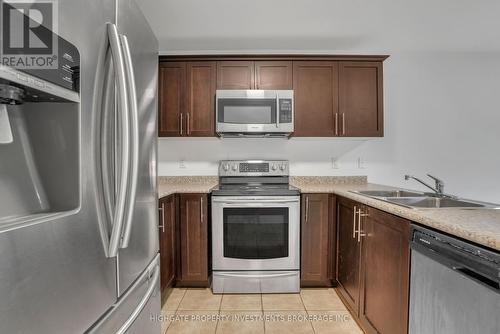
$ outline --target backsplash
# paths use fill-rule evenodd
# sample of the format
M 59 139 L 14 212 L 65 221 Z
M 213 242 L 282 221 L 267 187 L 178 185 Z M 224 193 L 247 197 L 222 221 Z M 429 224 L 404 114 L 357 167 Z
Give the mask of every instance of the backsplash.
M 361 152 L 366 152 L 367 142 L 380 141 L 379 139 L 315 138 L 269 139 L 228 139 L 206 138 L 160 138 L 158 144 L 158 174 L 175 176 L 186 175 L 218 175 L 218 161 L 223 160 L 266 159 L 271 160 L 290 160 L 290 175 L 330 176 L 341 175 L 366 175 L 370 165 L 369 158 Z

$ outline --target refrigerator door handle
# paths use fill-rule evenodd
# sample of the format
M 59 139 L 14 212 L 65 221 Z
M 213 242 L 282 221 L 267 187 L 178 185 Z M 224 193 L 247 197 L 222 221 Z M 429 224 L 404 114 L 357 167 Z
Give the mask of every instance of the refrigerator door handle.
M 123 334 L 127 331 L 137 318 L 146 305 L 153 294 L 157 286 L 160 275 L 159 265 L 156 265 L 153 270 L 153 273 L 151 277 L 148 282 L 149 286 L 145 294 L 129 318 L 127 319 L 116 333 L 117 334 Z
M 103 199 L 107 224 L 106 223 L 106 228 L 112 228 L 112 224 L 114 203 L 114 184 L 112 181 L 114 177 L 112 170 L 113 170 L 113 157 L 116 153 L 108 148 L 115 142 L 111 139 L 111 135 L 115 135 L 114 131 L 110 134 L 110 129 L 114 127 L 114 119 L 110 116 L 114 116 L 114 114 L 108 111 L 114 106 L 112 102 L 114 98 L 113 90 L 114 82 L 113 70 L 111 64 L 112 61 L 109 53 L 105 50 L 106 54 L 105 58 L 104 71 L 105 78 L 102 86 L 103 88 L 103 98 L 101 107 L 103 111 L 101 118 L 102 122 L 100 132 L 101 130 L 100 145 L 96 148 L 100 153 L 101 164 L 100 167 L 100 174 L 102 178 L 103 194 Z M 109 245 L 109 235 L 107 234 L 106 252 L 108 251 Z M 108 41 L 107 39 L 105 49 L 107 49 L 108 45 Z
M 121 159 L 123 162 L 120 169 L 115 208 L 113 216 L 113 223 L 109 246 L 108 257 L 115 257 L 117 256 L 125 215 L 127 189 L 130 171 L 130 126 L 128 106 L 128 94 L 126 80 L 126 75 L 123 55 L 117 30 L 116 25 L 107 22 L 107 29 L 111 53 L 116 76 L 116 81 L 119 100 L 119 104 L 118 115 L 122 117 L 119 122 L 121 127 L 121 143 L 122 147 L 121 154 Z
M 106 104 L 111 74 L 111 61 L 108 51 L 109 41 L 107 31 L 104 35 L 104 41 L 99 52 L 94 90 L 94 108 L 92 134 L 92 140 L 94 155 L 95 184 L 97 205 L 97 221 L 105 256 L 109 258 L 109 229 L 111 225 L 112 215 L 111 211 L 112 207 L 111 186 L 109 183 L 109 161 L 108 142 L 109 138 L 108 129 L 108 111 Z
M 130 117 L 130 126 L 131 130 L 130 135 L 131 142 L 130 163 L 131 169 L 130 174 L 129 191 L 129 195 L 127 199 L 127 207 L 125 213 L 123 234 L 121 240 L 120 248 L 127 248 L 129 243 L 133 220 L 133 211 L 134 211 L 137 189 L 139 162 L 139 126 L 137 102 L 137 95 L 135 81 L 135 77 L 130 49 L 127 37 L 124 35 L 120 35 L 120 40 L 124 57 L 125 70 L 127 82 L 128 98 Z

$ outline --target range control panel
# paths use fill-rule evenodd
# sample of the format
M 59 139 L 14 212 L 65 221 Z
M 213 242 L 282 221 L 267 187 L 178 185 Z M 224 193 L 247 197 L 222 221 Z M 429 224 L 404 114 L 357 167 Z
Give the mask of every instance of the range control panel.
M 219 176 L 289 176 L 289 162 L 285 160 L 225 160 L 219 162 Z

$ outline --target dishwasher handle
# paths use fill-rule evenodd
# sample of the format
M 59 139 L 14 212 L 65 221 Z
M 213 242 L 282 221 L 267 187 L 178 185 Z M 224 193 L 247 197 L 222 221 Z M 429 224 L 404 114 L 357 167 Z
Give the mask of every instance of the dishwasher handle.
M 440 234 L 436 232 L 427 230 L 423 231 L 414 229 L 412 235 L 411 247 L 412 251 L 416 251 L 453 270 L 463 276 L 473 280 L 482 285 L 500 294 L 500 264 L 496 261 L 500 259 L 500 255 L 489 251 L 477 246 Z M 482 256 L 485 252 L 488 256 Z

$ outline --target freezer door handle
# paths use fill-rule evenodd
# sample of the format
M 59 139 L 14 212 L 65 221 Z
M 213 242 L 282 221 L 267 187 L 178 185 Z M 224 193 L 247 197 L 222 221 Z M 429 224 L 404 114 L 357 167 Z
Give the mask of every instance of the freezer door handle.
M 117 190 L 116 203 L 113 218 L 113 223 L 109 246 L 108 257 L 115 257 L 117 256 L 125 215 L 127 190 L 130 171 L 130 126 L 128 106 L 128 93 L 126 81 L 126 75 L 123 55 L 117 30 L 116 25 L 107 22 L 107 30 L 112 58 L 116 76 L 119 101 L 119 110 L 117 114 L 122 118 L 120 122 L 121 128 L 121 159 L 124 163 L 121 166 Z
M 137 318 L 147 304 L 149 300 L 153 294 L 157 286 L 160 275 L 159 265 L 156 265 L 153 270 L 152 276 L 150 277 L 148 282 L 149 286 L 145 294 L 129 318 L 127 319 L 116 333 L 117 334 L 123 334 L 127 331 Z
M 126 76 L 126 85 L 128 92 L 128 103 L 130 115 L 130 139 L 131 143 L 130 160 L 130 179 L 128 187 L 129 191 L 127 201 L 127 207 L 125 213 L 123 237 L 122 235 L 120 248 L 127 248 L 129 243 L 133 220 L 133 216 L 137 191 L 138 174 L 139 164 L 139 127 L 137 101 L 137 95 L 135 81 L 135 77 L 130 49 L 127 37 L 124 35 L 120 35 L 120 40 L 124 57 Z

